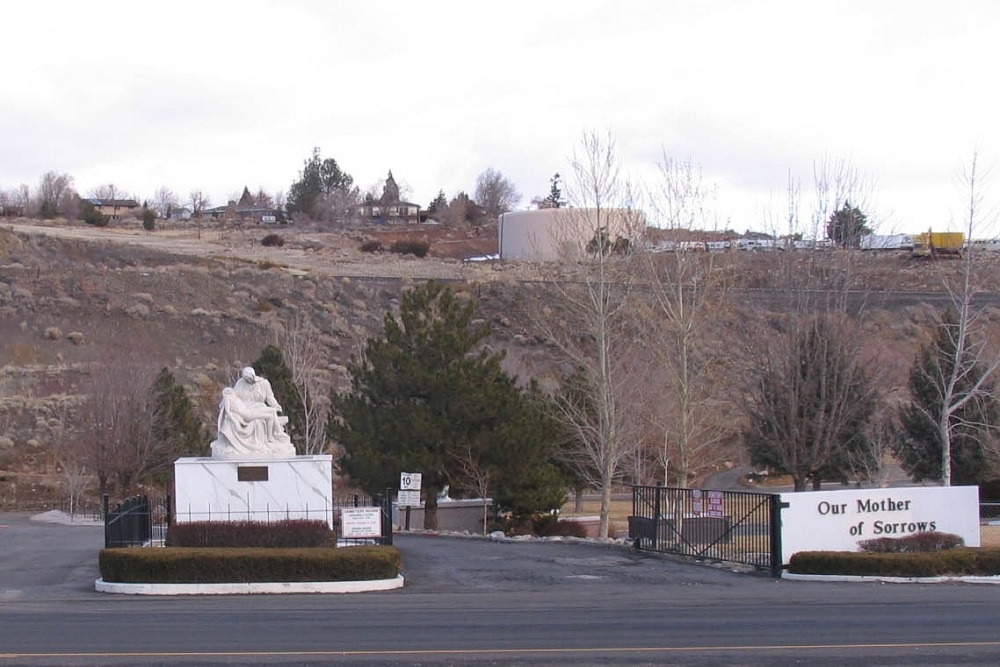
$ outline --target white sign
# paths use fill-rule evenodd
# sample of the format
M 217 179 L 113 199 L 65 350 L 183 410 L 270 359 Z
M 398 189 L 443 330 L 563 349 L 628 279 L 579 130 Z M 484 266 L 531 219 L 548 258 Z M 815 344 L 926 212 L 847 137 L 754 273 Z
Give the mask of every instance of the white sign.
M 416 490 L 400 490 L 398 493 L 397 504 L 402 507 L 416 507 L 420 506 L 420 491 Z
M 382 536 L 382 511 L 380 507 L 354 507 L 341 509 L 341 537 L 350 539 L 357 538 L 373 538 Z
M 897 538 L 916 533 L 933 531 L 958 535 L 964 539 L 966 547 L 980 547 L 980 535 L 978 487 L 973 486 L 958 487 L 911 487 L 903 488 L 783 493 L 780 499 L 789 506 L 781 510 L 782 562 L 787 565 L 793 553 L 804 551 L 857 551 L 859 542 L 882 537 Z
M 421 483 L 422 473 L 416 473 L 402 472 L 400 480 L 400 490 L 412 490 L 419 491 L 421 488 Z

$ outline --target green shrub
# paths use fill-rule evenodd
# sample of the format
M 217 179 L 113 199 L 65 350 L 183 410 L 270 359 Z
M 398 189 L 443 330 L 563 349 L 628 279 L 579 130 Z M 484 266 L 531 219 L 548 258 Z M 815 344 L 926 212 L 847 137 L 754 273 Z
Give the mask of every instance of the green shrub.
M 416 240 L 398 240 L 393 243 L 390 249 L 392 253 L 401 254 L 411 254 L 417 257 L 422 258 L 426 256 L 429 250 L 429 242 Z
M 156 213 L 148 208 L 144 207 L 142 211 L 142 222 L 143 228 L 147 231 L 152 231 L 155 229 Z
M 930 552 L 964 547 L 964 539 L 957 535 L 932 531 L 913 534 L 898 538 L 884 537 L 866 540 L 859 542 L 859 548 L 862 552 L 879 553 L 907 553 Z
M 82 218 L 85 223 L 91 225 L 98 227 L 107 227 L 111 219 L 92 206 L 87 206 L 82 215 Z
M 262 239 L 261 244 L 266 247 L 283 247 L 285 242 L 283 236 L 276 234 L 268 234 Z
M 204 522 L 174 523 L 168 529 L 165 542 L 167 546 L 210 548 L 297 548 L 318 547 L 335 542 L 335 536 L 325 521 L 319 520 L 286 520 L 272 523 L 249 521 L 227 522 Z
M 99 570 L 104 581 L 119 583 L 245 583 L 323 581 L 360 581 L 395 578 L 401 567 L 400 553 L 394 547 L 363 546 L 339 548 L 255 549 L 233 548 L 134 547 L 102 550 L 99 554 Z

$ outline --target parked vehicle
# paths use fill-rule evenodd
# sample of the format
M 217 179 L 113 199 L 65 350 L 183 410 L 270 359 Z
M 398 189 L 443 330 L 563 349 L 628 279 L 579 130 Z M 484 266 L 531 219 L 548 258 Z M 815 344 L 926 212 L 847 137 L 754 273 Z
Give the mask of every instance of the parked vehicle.
M 928 232 L 919 234 L 914 237 L 914 243 L 912 252 L 914 256 L 921 257 L 954 256 L 960 257 L 965 245 L 965 237 L 963 232 L 934 232 L 928 229 Z

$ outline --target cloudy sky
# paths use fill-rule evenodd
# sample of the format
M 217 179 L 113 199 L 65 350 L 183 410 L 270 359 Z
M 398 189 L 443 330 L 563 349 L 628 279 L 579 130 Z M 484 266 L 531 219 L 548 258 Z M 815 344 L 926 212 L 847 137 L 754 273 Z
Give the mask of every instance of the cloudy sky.
M 523 195 L 521 206 L 546 193 L 553 173 L 569 174 L 569 160 L 586 131 L 612 135 L 624 168 L 639 181 L 651 177 L 664 154 L 701 165 L 705 180 L 719 187 L 715 206 L 721 227 L 761 230 L 784 216 L 788 176 L 801 183 L 801 218 L 810 217 L 815 165 L 847 162 L 872 185 L 863 200 L 882 232 L 961 228 L 968 197 L 960 175 L 978 149 L 981 168 L 993 166 L 1000 155 L 1000 4 L 994 0 L 921 1 L 679 0 L 509 0 L 505 2 L 285 0 L 134 2 L 33 0 L 4 7 L 4 72 L 0 95 L 0 190 L 37 182 L 46 170 L 71 173 L 81 194 L 109 182 L 144 199 L 165 185 L 184 198 L 201 188 L 219 205 L 246 186 L 286 192 L 314 147 L 334 158 L 364 190 L 391 172 L 409 188 L 409 198 L 425 207 L 438 193 L 473 192 L 477 175 L 490 166 L 510 179 Z

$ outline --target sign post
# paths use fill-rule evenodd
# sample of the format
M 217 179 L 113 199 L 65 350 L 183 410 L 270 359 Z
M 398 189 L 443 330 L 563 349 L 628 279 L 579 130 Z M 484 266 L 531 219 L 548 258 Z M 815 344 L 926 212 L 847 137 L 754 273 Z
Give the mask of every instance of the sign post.
M 402 472 L 400 479 L 400 489 L 398 493 L 398 504 L 405 507 L 405 517 L 404 530 L 410 531 L 411 506 L 420 504 L 420 493 L 422 477 L 421 473 Z

